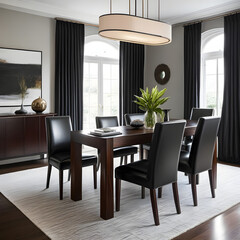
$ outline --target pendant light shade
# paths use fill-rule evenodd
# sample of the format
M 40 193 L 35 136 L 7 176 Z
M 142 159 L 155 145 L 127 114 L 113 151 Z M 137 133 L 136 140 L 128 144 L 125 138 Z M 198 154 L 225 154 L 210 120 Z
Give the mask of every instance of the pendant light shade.
M 126 42 L 130 42 L 139 44 L 152 45 L 160 45 L 167 44 L 171 42 L 172 34 L 172 29 L 171 25 L 165 23 L 160 21 L 128 14 L 110 13 L 111 14 L 106 14 L 99 17 L 99 34 L 103 37 Z

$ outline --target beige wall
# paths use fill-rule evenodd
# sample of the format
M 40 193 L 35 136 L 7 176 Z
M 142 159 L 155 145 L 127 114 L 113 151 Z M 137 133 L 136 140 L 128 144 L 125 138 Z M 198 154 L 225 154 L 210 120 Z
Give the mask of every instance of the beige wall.
M 168 45 L 155 47 L 147 46 L 146 48 L 145 71 L 145 87 L 153 88 L 157 84 L 159 89 L 168 88 L 165 95 L 171 97 L 171 99 L 163 105 L 163 108 L 171 108 L 170 117 L 175 118 L 183 118 L 184 112 L 184 55 L 184 30 L 183 26 L 173 27 L 172 34 L 172 43 Z M 163 63 L 169 66 L 171 72 L 171 76 L 169 82 L 165 85 L 159 85 L 155 80 L 154 75 L 154 71 L 157 66 Z M 223 19 L 216 19 L 218 20 L 203 22 L 202 27 L 202 32 L 215 28 L 223 27 Z
M 10 10 L 0 8 L 0 47 L 11 48 L 15 48 L 33 50 L 37 50 L 42 51 L 42 96 L 47 102 L 48 106 L 46 112 L 54 111 L 54 84 L 55 52 L 55 20 L 49 18 L 32 15 Z M 0 113 L 13 112 L 18 108 L 0 108 Z M 27 110 L 31 110 L 30 108 Z

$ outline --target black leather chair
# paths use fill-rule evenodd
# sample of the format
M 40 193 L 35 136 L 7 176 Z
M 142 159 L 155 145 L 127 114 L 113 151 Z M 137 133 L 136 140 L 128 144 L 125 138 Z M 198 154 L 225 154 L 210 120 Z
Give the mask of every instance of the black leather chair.
M 134 154 L 136 154 L 138 150 L 138 148 L 134 146 L 125 146 L 127 147 L 115 148 L 113 151 L 114 158 L 120 157 L 121 159 L 121 166 L 123 163 L 123 156 L 125 164 L 127 164 L 127 156 L 130 155 L 131 157 L 131 162 L 134 162 Z M 110 116 L 106 117 L 96 117 L 96 127 L 99 128 L 115 127 L 119 126 L 117 117 L 115 116 Z
M 130 126 L 130 123 L 135 120 L 138 119 L 142 121 L 144 121 L 144 115 L 146 114 L 142 113 L 134 113 L 130 114 L 126 114 L 124 115 L 125 121 L 126 126 Z M 145 156 L 147 156 L 147 151 L 151 150 L 150 149 L 150 144 L 142 144 L 144 145 L 140 145 L 140 155 L 143 156 L 143 149 L 145 152 Z
M 196 121 L 200 119 L 198 118 L 209 116 L 213 116 L 214 114 L 214 109 L 206 108 L 192 108 L 190 116 L 190 120 L 196 120 Z M 192 142 L 193 141 L 193 137 L 192 136 L 188 136 L 184 138 L 183 148 L 181 149 L 188 151 L 190 151 Z
M 64 199 L 63 198 L 63 170 L 70 169 L 71 164 L 70 161 L 70 132 L 72 131 L 72 127 L 71 120 L 69 116 L 58 116 L 54 117 L 46 117 L 46 127 L 48 147 L 48 170 L 46 188 L 49 188 L 49 184 L 50 180 L 52 166 L 56 167 L 59 171 L 59 180 L 60 196 L 60 200 Z M 84 167 L 89 166 L 93 166 L 94 186 L 95 190 L 97 187 L 97 176 L 96 172 L 97 156 L 82 156 L 82 166 Z
M 121 180 L 127 181 L 150 189 L 150 193 L 153 213 L 154 217 L 155 225 L 159 225 L 159 221 L 157 204 L 155 188 L 156 189 L 164 185 L 172 183 L 174 197 L 177 213 L 180 214 L 181 212 L 179 201 L 177 183 L 177 173 L 179 158 L 180 149 L 184 130 L 186 121 L 182 120 L 180 121 L 157 123 L 155 126 L 153 138 L 147 160 L 142 160 L 115 168 L 116 188 L 116 211 L 120 211 L 120 202 Z
M 199 119 L 198 124 L 193 141 L 190 153 L 187 151 L 181 151 L 178 170 L 186 173 L 190 175 L 192 191 L 194 206 L 197 206 L 197 201 L 196 180 L 196 175 L 204 171 L 208 170 L 211 190 L 212 195 L 213 199 L 215 197 L 215 193 L 213 184 L 212 167 L 213 152 L 220 122 L 220 118 L 216 117 L 204 117 Z

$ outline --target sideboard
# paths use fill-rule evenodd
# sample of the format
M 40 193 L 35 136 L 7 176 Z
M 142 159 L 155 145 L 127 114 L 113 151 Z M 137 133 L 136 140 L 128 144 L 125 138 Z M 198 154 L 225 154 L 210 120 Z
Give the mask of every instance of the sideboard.
M 45 118 L 49 116 L 54 116 L 54 113 L 38 114 L 33 113 L 31 114 L 16 115 L 14 114 L 0 114 L 0 160 L 3 160 L 13 158 L 29 156 L 34 155 L 41 155 L 47 153 L 46 129 L 45 126 Z

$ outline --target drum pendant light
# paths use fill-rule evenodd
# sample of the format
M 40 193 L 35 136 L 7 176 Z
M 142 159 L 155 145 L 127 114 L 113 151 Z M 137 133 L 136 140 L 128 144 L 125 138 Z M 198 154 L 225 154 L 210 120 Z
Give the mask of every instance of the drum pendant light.
M 158 0 L 158 20 L 148 19 L 148 0 L 147 1 L 147 18 L 144 17 L 144 8 L 145 0 L 142 0 L 142 17 L 137 16 L 137 0 L 135 0 L 135 15 L 131 15 L 131 0 L 129 0 L 129 14 L 112 13 L 112 0 L 110 0 L 110 14 L 101 15 L 99 18 L 99 35 L 103 37 L 121 41 L 147 45 L 162 45 L 167 44 L 171 42 L 172 34 L 172 29 L 171 25 L 165 23 L 160 20 L 160 0 Z

